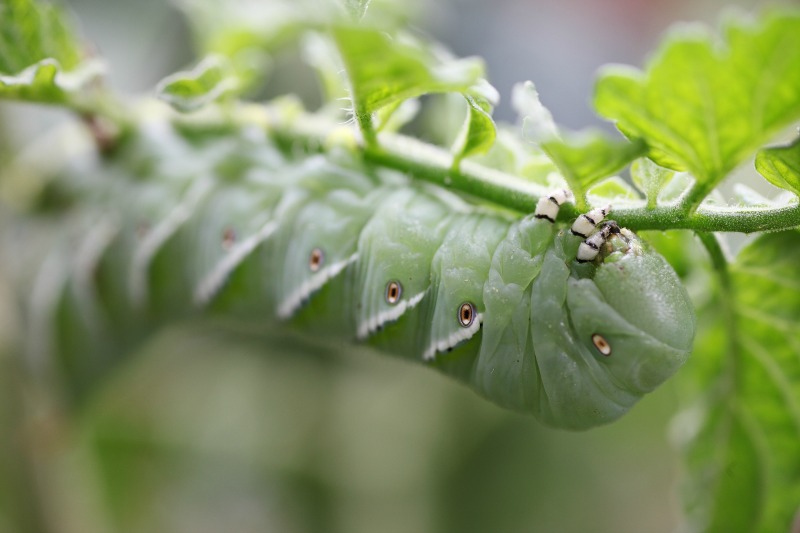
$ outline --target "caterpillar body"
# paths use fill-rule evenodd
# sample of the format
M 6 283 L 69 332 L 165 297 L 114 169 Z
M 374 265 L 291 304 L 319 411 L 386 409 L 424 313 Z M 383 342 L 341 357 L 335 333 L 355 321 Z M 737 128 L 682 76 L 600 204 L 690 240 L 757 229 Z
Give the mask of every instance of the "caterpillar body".
M 31 356 L 45 365 L 55 360 L 78 380 L 88 381 L 114 347 L 134 342 L 155 324 L 197 312 L 249 320 L 267 328 L 285 324 L 306 335 L 368 344 L 379 350 L 430 365 L 466 383 L 483 396 L 507 408 L 528 412 L 550 425 L 579 429 L 606 423 L 624 414 L 636 401 L 672 375 L 688 357 L 694 334 L 694 315 L 687 294 L 667 262 L 632 233 L 609 222 L 593 235 L 587 235 L 608 211 L 590 213 L 569 231 L 552 222 L 564 198 L 544 198 L 535 214 L 515 219 L 490 207 L 477 205 L 438 187 L 417 183 L 403 175 L 366 166 L 353 155 L 289 157 L 272 145 L 264 134 L 188 136 L 164 125 L 140 129 L 112 158 L 58 179 L 81 204 L 75 222 L 64 223 L 61 244 L 51 248 L 45 259 L 25 263 L 17 253 L 6 254 L 30 289 L 26 302 Z M 31 235 L 18 224 L 4 244 L 31 246 Z

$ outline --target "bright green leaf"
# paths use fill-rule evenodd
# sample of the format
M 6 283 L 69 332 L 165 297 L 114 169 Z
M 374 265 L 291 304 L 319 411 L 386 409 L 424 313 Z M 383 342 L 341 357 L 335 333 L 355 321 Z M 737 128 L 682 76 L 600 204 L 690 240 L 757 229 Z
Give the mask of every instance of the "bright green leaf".
M 658 165 L 649 159 L 645 158 L 640 158 L 633 162 L 630 169 L 632 182 L 646 195 L 648 208 L 653 208 L 656 206 L 659 193 L 670 180 L 675 172 Z
M 65 21 L 65 16 L 59 8 L 51 4 L 39 3 L 29 0 L 4 0 L 0 7 L 0 74 L 16 74 L 47 58 L 55 60 L 65 70 L 69 71 L 78 67 L 82 58 L 80 43 Z
M 791 144 L 787 146 L 768 148 L 759 151 L 756 157 L 755 164 L 757 170 L 771 183 L 780 188 L 789 190 L 800 197 L 800 137 Z
M 421 43 L 408 38 L 392 37 L 384 32 L 373 29 L 358 27 L 337 27 L 333 32 L 350 81 L 352 99 L 355 113 L 364 134 L 369 135 L 372 130 L 372 114 L 382 107 L 399 101 L 429 93 L 454 92 L 468 92 L 482 77 L 484 70 L 482 61 L 476 58 L 453 60 L 440 57 Z
M 534 84 L 529 81 L 514 87 L 512 95 L 512 104 L 522 119 L 524 139 L 536 144 L 547 154 L 558 168 L 576 197 L 576 204 L 581 209 L 586 207 L 584 198 L 586 190 L 600 180 L 617 173 L 632 161 L 646 152 L 646 146 L 642 141 L 635 139 L 631 142 L 623 139 L 614 140 L 597 131 L 584 131 L 576 133 L 560 132 L 549 111 L 541 102 Z
M 779 131 L 800 117 L 800 21 L 798 13 L 771 12 L 756 24 L 741 18 L 728 20 L 723 29 L 725 43 L 721 46 L 708 31 L 698 26 L 682 26 L 671 34 L 644 72 L 625 67 L 611 67 L 604 70 L 596 85 L 595 105 L 600 114 L 614 121 L 627 136 L 645 138 L 650 148 L 649 157 L 659 164 L 672 169 L 690 171 L 699 182 L 696 204 L 736 166 Z
M 156 90 L 159 97 L 181 112 L 189 112 L 197 110 L 205 105 L 236 93 L 240 86 L 239 80 L 225 57 L 213 55 L 205 58 L 191 71 L 178 72 L 163 79 L 158 85 Z
M 500 98 L 497 92 L 487 81 L 483 80 L 469 93 L 464 93 L 468 108 L 467 117 L 453 148 L 454 158 L 454 166 L 458 164 L 463 158 L 478 154 L 486 154 L 494 144 L 497 134 L 496 127 L 491 115 L 493 108 Z
M 602 179 L 617 173 L 633 160 L 642 155 L 646 149 L 645 144 L 637 139 L 632 142 L 625 140 L 613 140 L 598 132 L 589 132 L 565 135 L 562 139 L 552 139 L 541 144 L 543 151 L 552 159 L 566 179 L 578 199 L 579 192 L 585 191 L 592 185 Z
M 706 332 L 696 342 L 696 352 L 685 371 L 702 393 L 702 402 L 681 417 L 678 429 L 690 429 L 687 459 L 691 482 L 685 491 L 688 515 L 695 529 L 710 532 L 738 533 L 790 531 L 790 523 L 800 504 L 800 349 L 800 284 L 797 274 L 800 263 L 800 231 L 788 231 L 763 235 L 743 250 L 730 268 L 732 289 L 723 296 L 732 300 L 736 323 L 725 322 L 719 300 L 710 303 L 706 320 L 716 322 L 700 330 Z
M 103 67 L 99 61 L 82 62 L 81 44 L 66 22 L 64 14 L 55 5 L 35 3 L 29 0 L 5 0 L 0 6 L 0 98 L 5 98 L 48 103 L 67 103 L 76 99 L 78 94 L 103 72 Z

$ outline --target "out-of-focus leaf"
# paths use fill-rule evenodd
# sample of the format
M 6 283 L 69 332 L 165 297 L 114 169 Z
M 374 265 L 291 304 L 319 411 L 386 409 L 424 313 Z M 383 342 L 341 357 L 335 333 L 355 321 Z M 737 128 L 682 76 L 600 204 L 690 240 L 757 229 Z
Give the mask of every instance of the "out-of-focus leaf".
M 753 189 L 741 183 L 733 184 L 733 191 L 735 200 L 739 202 L 742 205 L 750 207 L 765 207 L 773 205 L 771 200 L 770 200 Z
M 304 60 L 316 71 L 321 83 L 326 100 L 330 102 L 338 102 L 342 108 L 348 96 L 345 78 L 343 72 L 343 66 L 334 44 L 328 37 L 318 33 L 310 33 L 303 38 L 302 49 Z
M 189 0 L 171 0 L 187 14 L 199 55 L 216 53 L 228 56 L 239 71 L 242 66 L 254 75 L 259 73 L 251 69 L 270 61 L 264 59 L 272 54 L 283 45 L 294 40 L 304 31 L 326 29 L 333 25 L 358 21 L 366 17 L 370 24 L 386 29 L 395 27 L 409 19 L 418 8 L 418 0 Z
M 647 199 L 647 206 L 651 208 L 655 207 L 660 192 L 673 176 L 674 172 L 658 165 L 646 158 L 640 158 L 633 162 L 630 169 L 632 182 L 645 194 Z
M 356 21 L 361 20 L 364 16 L 370 4 L 370 0 L 342 0 L 345 7 L 350 14 Z
M 668 180 L 659 194 L 658 198 L 658 202 L 673 202 L 682 196 L 690 187 L 694 183 L 694 179 L 687 173 L 683 172 L 676 172 Z
M 364 27 L 337 27 L 333 32 L 350 81 L 352 102 L 360 124 L 371 124 L 371 116 L 377 110 L 392 103 L 430 93 L 453 92 L 467 92 L 482 79 L 484 69 L 482 61 L 476 58 L 450 60 L 439 57 L 425 45 L 409 38 L 397 37 L 393 38 L 384 32 Z
M 105 70 L 103 64 L 97 61 L 90 61 L 73 71 L 65 72 L 56 60 L 48 58 L 38 62 L 15 75 L 6 75 L 0 74 L 0 98 L 55 104 L 67 103 L 75 99 L 80 92 L 93 81 L 102 75 Z
M 500 124 L 497 130 L 495 142 L 488 152 L 484 154 L 475 155 L 472 160 L 486 166 L 547 186 L 549 185 L 548 176 L 552 174 L 557 174 L 558 170 L 550 159 L 542 152 L 531 145 L 524 142 L 516 129 L 511 126 Z M 563 188 L 565 185 L 562 178 L 558 188 Z
M 494 143 L 497 135 L 496 126 L 491 114 L 499 99 L 498 91 L 483 79 L 478 86 L 468 93 L 464 93 L 468 108 L 467 117 L 453 148 L 454 158 L 454 165 L 458 164 L 463 158 L 478 154 L 485 154 L 490 150 Z
M 759 151 L 756 157 L 755 164 L 757 170 L 771 183 L 780 188 L 789 190 L 800 197 L 800 137 L 791 144 L 787 146 L 767 148 Z
M 796 274 L 800 260 L 800 232 L 795 230 L 764 235 L 745 248 L 730 268 L 732 291 L 722 297 L 731 299 L 736 323 L 726 323 L 719 302 L 712 302 L 706 318 L 714 322 L 697 341 L 695 353 L 685 372 L 703 394 L 700 403 L 682 415 L 678 429 L 685 432 L 687 461 L 691 481 L 685 491 L 688 515 L 695 529 L 710 532 L 738 533 L 790 531 L 790 524 L 800 502 L 800 326 L 800 283 Z
M 613 176 L 599 182 L 588 190 L 587 194 L 592 200 L 592 204 L 597 204 L 603 201 L 614 201 L 621 202 L 640 201 L 640 196 L 633 187 L 618 176 Z
M 259 2 L 246 0 L 174 0 L 185 11 L 190 22 L 198 55 L 218 54 L 228 58 L 244 89 L 255 86 L 263 80 L 269 71 L 272 53 L 306 29 L 325 24 L 330 20 L 334 20 L 341 9 L 332 2 L 321 2 L 309 0 Z
M 194 111 L 211 102 L 219 100 L 236 93 L 240 89 L 241 85 L 231 66 L 225 57 L 217 55 L 213 55 L 205 58 L 191 71 L 178 72 L 163 79 L 158 85 L 156 90 L 158 97 L 172 105 L 177 110 L 183 112 Z
M 383 108 L 376 113 L 378 131 L 396 132 L 415 118 L 421 106 L 419 99 L 409 99 Z
M 56 61 L 66 70 L 73 70 L 81 63 L 82 55 L 79 42 L 66 22 L 64 15 L 60 9 L 52 4 L 38 3 L 31 0 L 4 0 L 0 7 L 0 73 L 12 74 L 17 73 L 46 58 L 50 58 Z
M 537 144 L 558 138 L 558 130 L 550 112 L 541 102 L 538 93 L 533 82 L 527 81 L 515 85 L 512 90 L 512 105 L 522 121 L 523 137 L 528 140 Z
M 62 11 L 52 4 L 36 3 L 30 0 L 5 0 L 0 6 L 0 98 L 5 98 L 48 103 L 66 103 L 74 99 L 75 95 L 102 73 L 103 68 L 99 61 L 83 61 L 80 42 L 69 26 Z
M 256 2 L 245 0 L 176 0 L 176 2 L 188 15 L 197 45 L 201 54 L 216 53 L 232 58 L 236 57 L 242 50 L 253 49 L 268 51 L 294 36 L 307 25 L 322 21 L 327 16 L 332 16 L 336 11 L 331 2 L 315 3 L 315 9 L 303 9 L 308 2 L 304 0 L 293 2 L 282 0 L 267 2 Z
M 595 106 L 602 116 L 617 122 L 618 127 L 628 136 L 644 138 L 650 148 L 649 157 L 662 166 L 691 172 L 698 181 L 700 191 L 705 195 L 737 165 L 780 130 L 800 118 L 800 76 L 794 74 L 800 71 L 800 17 L 797 13 L 774 11 L 756 23 L 739 18 L 730 18 L 723 27 L 726 42 L 721 46 L 707 29 L 697 26 L 681 26 L 671 34 L 644 72 L 627 67 L 611 66 L 603 71 L 596 85 Z
M 705 268 L 707 255 L 694 233 L 688 230 L 676 230 L 667 232 L 656 230 L 644 230 L 636 233 L 642 238 L 667 260 L 682 280 L 694 303 L 708 299 L 709 287 L 708 279 L 711 274 L 710 269 Z M 701 279 L 699 283 L 693 280 L 697 278 Z

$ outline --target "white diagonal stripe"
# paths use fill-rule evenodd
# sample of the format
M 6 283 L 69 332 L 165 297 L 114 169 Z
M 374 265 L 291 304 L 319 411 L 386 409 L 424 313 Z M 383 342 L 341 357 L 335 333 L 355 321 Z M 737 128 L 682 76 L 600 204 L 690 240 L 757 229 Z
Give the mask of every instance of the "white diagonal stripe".
M 157 224 L 150 233 L 146 235 L 134 252 L 128 286 L 131 299 L 135 306 L 140 307 L 147 303 L 148 293 L 148 278 L 149 268 L 153 258 L 171 236 L 185 223 L 189 220 L 197 203 L 209 192 L 212 186 L 212 180 L 207 178 L 199 181 L 191 187 L 184 200 L 169 213 L 166 218 Z
M 358 259 L 358 253 L 355 253 L 343 261 L 332 264 L 316 273 L 306 280 L 281 303 L 278 308 L 278 316 L 282 319 L 288 319 L 300 308 L 304 300 L 313 293 L 318 290 L 329 280 L 336 276 L 348 266 Z
M 460 343 L 473 337 L 480 329 L 483 318 L 483 313 L 476 315 L 476 318 L 469 327 L 462 328 L 448 336 L 447 338 L 434 340 L 423 353 L 423 360 L 431 360 L 435 357 L 436 353 L 440 353 L 454 347 Z
M 376 331 L 380 326 L 398 319 L 408 310 L 414 308 L 424 297 L 429 290 L 426 290 L 415 295 L 407 300 L 403 300 L 392 308 L 381 312 L 374 316 L 368 318 L 360 324 L 357 329 L 357 339 L 362 340 Z
M 208 304 L 211 298 L 220 290 L 231 273 L 258 245 L 267 239 L 274 233 L 278 226 L 277 221 L 269 221 L 260 228 L 257 232 L 231 247 L 215 266 L 201 281 L 196 288 L 194 296 L 194 304 L 199 307 L 203 307 Z

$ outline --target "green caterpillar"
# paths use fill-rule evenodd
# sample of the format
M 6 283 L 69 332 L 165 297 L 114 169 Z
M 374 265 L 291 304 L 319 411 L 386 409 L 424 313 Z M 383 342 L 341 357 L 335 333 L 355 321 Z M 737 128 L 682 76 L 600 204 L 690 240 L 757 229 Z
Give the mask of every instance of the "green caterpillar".
M 476 205 L 441 188 L 417 183 L 399 174 L 369 167 L 347 153 L 290 158 L 268 141 L 263 132 L 181 133 L 165 123 L 152 123 L 130 136 L 111 158 L 80 167 L 54 182 L 77 206 L 69 223 L 63 212 L 56 221 L 65 228 L 44 261 L 13 258 L 30 288 L 27 309 L 33 361 L 55 361 L 78 381 L 88 381 L 121 347 L 135 342 L 153 325 L 198 312 L 250 321 L 265 329 L 288 326 L 305 335 L 365 343 L 385 352 L 421 362 L 462 380 L 483 396 L 507 408 L 531 413 L 549 425 L 578 429 L 610 422 L 625 413 L 637 400 L 675 373 L 690 353 L 696 322 L 687 294 L 669 264 L 632 233 L 608 222 L 593 230 L 608 210 L 594 210 L 576 221 L 572 234 L 552 222 L 568 193 L 563 191 L 542 199 L 534 215 L 514 219 L 489 206 Z M 33 234 L 16 223 L 13 238 L 4 238 L 9 250 L 32 246 Z

